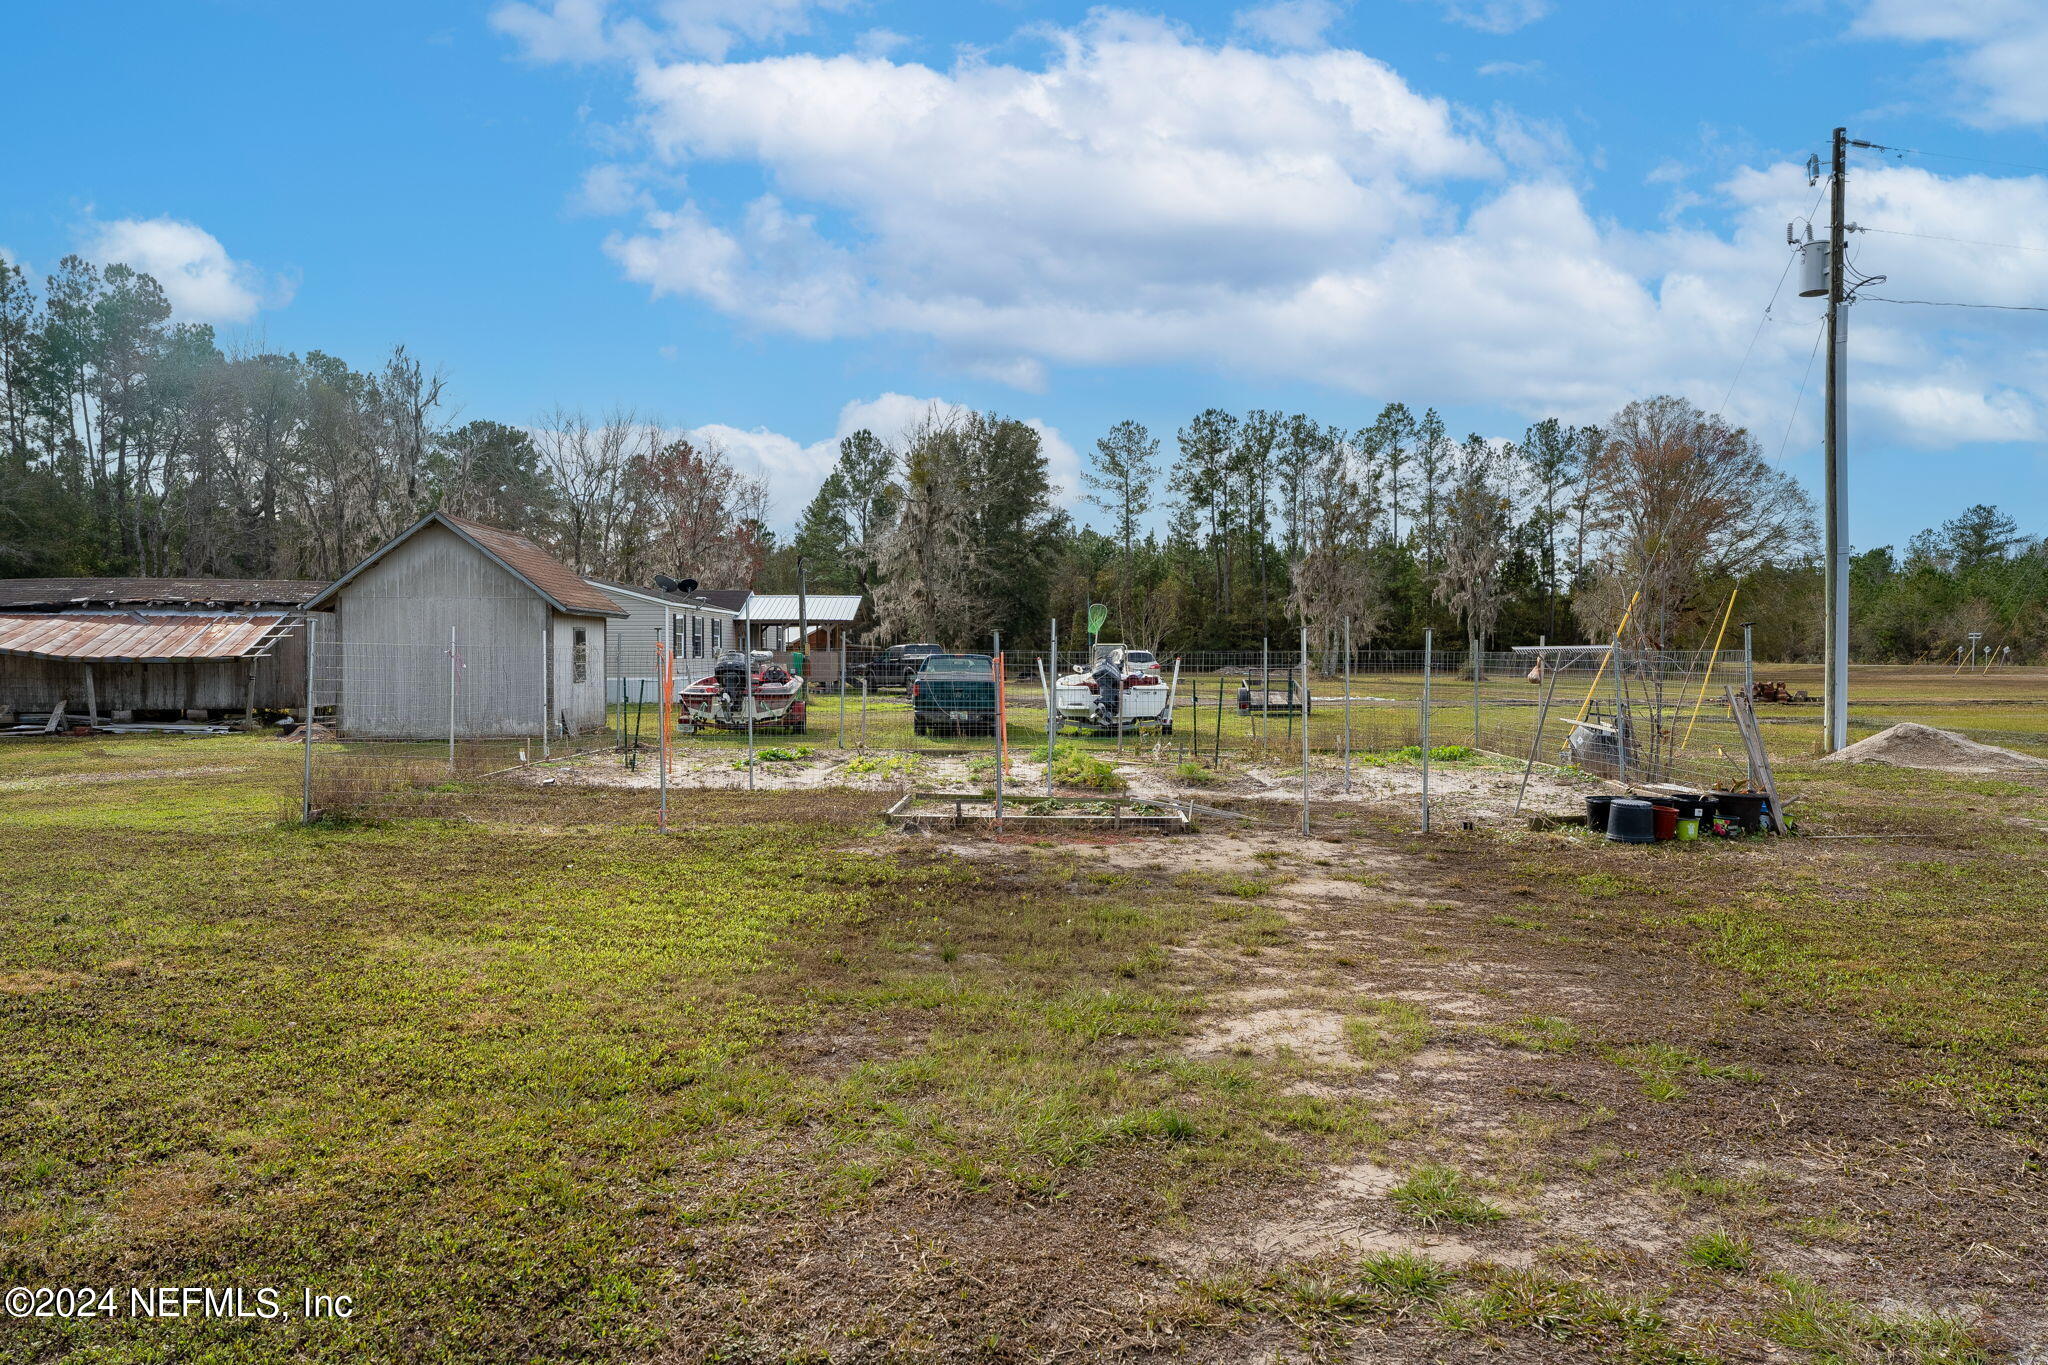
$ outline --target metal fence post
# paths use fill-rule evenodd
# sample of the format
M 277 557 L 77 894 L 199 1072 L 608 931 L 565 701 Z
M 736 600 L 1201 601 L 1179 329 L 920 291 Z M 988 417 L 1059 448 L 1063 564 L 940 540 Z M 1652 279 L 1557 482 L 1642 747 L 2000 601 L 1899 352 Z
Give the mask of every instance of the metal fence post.
M 1617 770 L 1617 779 L 1622 785 L 1627 786 L 1627 746 L 1624 719 L 1626 696 L 1623 680 L 1624 664 L 1619 637 L 1614 644 L 1615 728 L 1615 739 Z
M 305 661 L 306 671 L 305 708 L 301 726 L 301 735 L 304 751 L 302 759 L 302 799 L 301 824 L 308 824 L 312 821 L 313 742 L 312 729 L 314 718 L 315 688 L 315 674 L 318 659 L 317 638 L 317 617 L 308 612 L 306 620 Z
M 1003 690 L 1005 685 L 1001 632 L 993 631 L 992 670 L 997 691 L 995 733 L 995 821 L 998 832 L 1002 828 L 1004 808 L 1004 775 L 1003 770 L 1005 731 L 1005 719 Z
M 1344 791 L 1348 794 L 1352 789 L 1352 657 L 1351 620 L 1346 616 L 1343 627 L 1344 669 L 1344 723 L 1343 746 Z
M 1421 770 L 1422 831 L 1428 833 L 1430 828 L 1429 776 L 1430 772 L 1430 724 L 1433 630 L 1425 628 L 1422 669 L 1422 697 L 1419 730 Z
M 843 627 L 840 633 L 840 660 L 838 686 L 838 747 L 843 752 L 846 747 L 846 731 L 845 722 L 846 700 L 848 683 L 846 631 Z
M 1305 837 L 1310 833 L 1310 755 L 1308 665 L 1308 626 L 1304 623 L 1300 629 L 1300 644 L 1301 666 L 1303 675 L 1301 740 L 1302 776 L 1302 832 Z
M 658 828 L 664 834 L 668 832 L 668 795 L 674 673 L 671 636 L 655 646 L 655 663 L 660 691 L 658 710 L 660 737 L 658 747 L 658 763 L 659 767 Z
M 1048 716 L 1047 723 L 1047 744 L 1045 780 L 1047 797 L 1053 796 L 1053 782 L 1052 769 L 1057 728 L 1057 690 L 1059 683 L 1059 659 L 1057 625 L 1057 616 L 1050 618 L 1050 654 L 1049 681 L 1046 695 Z
M 1755 698 L 1753 671 L 1753 623 L 1745 621 L 1743 625 L 1743 658 L 1744 696 Z
M 1270 638 L 1262 637 L 1261 663 L 1262 693 L 1260 701 L 1260 712 L 1261 720 L 1259 738 L 1259 746 L 1262 752 L 1270 727 Z
M 755 709 L 753 689 L 753 665 L 754 639 L 752 630 L 750 597 L 744 609 L 745 644 L 744 648 L 748 755 L 747 760 L 748 790 L 752 793 L 756 788 L 755 735 Z
M 1472 677 L 1473 749 L 1481 749 L 1481 686 L 1484 670 L 1477 637 L 1472 638 L 1468 664 Z
M 448 735 L 447 740 L 449 781 L 453 781 L 456 770 L 457 686 L 457 636 L 455 627 L 451 626 L 449 634 L 448 655 Z

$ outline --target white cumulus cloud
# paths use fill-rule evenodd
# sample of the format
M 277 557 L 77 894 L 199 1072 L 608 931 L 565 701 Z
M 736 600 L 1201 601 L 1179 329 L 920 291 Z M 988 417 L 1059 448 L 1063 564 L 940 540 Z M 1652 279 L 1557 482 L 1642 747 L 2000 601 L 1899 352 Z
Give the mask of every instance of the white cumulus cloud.
M 122 219 L 91 224 L 81 253 L 102 265 L 120 263 L 155 277 L 176 314 L 184 321 L 237 324 L 251 320 L 260 309 L 284 306 L 293 292 L 288 280 L 232 258 L 218 239 L 197 225 L 167 217 L 144 219 Z
M 1356 393 L 1595 420 L 1645 393 L 1680 392 L 1773 435 L 1783 432 L 1812 343 L 1815 308 L 1784 290 L 1759 336 L 1759 318 L 1787 262 L 1784 223 L 1811 210 L 1813 192 L 1795 164 L 1750 167 L 1716 185 L 1678 184 L 1687 211 L 1638 228 L 1595 216 L 1573 177 L 1584 174 L 1561 133 L 1499 108 L 1482 116 L 1420 91 L 1387 65 L 1355 50 L 1269 51 L 1204 42 L 1161 20 L 1099 10 L 1077 29 L 1049 30 L 1041 65 L 964 58 L 945 68 L 858 54 L 640 63 L 633 70 L 645 161 L 674 173 L 711 161 L 748 167 L 764 189 L 739 208 L 662 195 L 606 243 L 624 273 L 659 294 L 697 300 L 759 331 L 823 340 L 889 335 L 921 338 L 957 370 L 1039 392 L 1059 367 L 1171 364 L 1316 382 Z M 1856 307 L 1854 391 L 1871 394 L 1871 432 L 1927 444 L 2038 430 L 2045 391 L 2034 345 L 2015 345 L 2012 317 L 1868 303 Z M 1858 220 L 1892 232 L 1971 237 L 1988 221 L 2047 247 L 2048 181 L 2024 177 L 1936 177 L 1914 168 L 1876 167 L 1855 179 Z M 1857 260 L 1900 297 L 2048 302 L 2048 252 L 1994 256 L 1874 230 L 1857 238 Z
M 2038 125 L 2048 120 L 2048 7 L 2036 0 L 1868 0 L 1855 22 L 1853 31 L 1865 37 L 1943 45 L 1949 52 L 1943 61 L 1944 85 L 1962 97 L 1960 112 L 1971 122 L 1990 127 Z

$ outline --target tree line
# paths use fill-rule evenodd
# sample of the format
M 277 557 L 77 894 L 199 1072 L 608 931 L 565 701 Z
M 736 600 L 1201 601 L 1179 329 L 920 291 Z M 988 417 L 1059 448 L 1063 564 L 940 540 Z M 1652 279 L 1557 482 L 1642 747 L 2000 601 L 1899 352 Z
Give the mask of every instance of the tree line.
M 767 489 L 718 450 L 641 413 L 552 411 L 523 426 L 452 413 L 445 379 L 401 346 L 362 371 L 331 355 L 224 350 L 210 327 L 176 322 L 157 282 L 139 271 L 66 258 L 38 291 L 17 268 L 0 262 L 0 574 L 330 578 L 436 507 L 532 534 L 586 574 L 642 584 L 660 572 L 722 586 L 807 587 L 871 593 L 881 639 L 1042 642 L 1050 617 L 1077 639 L 1091 601 L 1110 604 L 1112 635 L 1171 650 L 1248 648 L 1308 625 L 1320 650 L 1350 635 L 1358 647 L 1415 648 L 1428 628 L 1447 646 L 1608 638 L 1625 615 L 1631 644 L 1692 649 L 1708 640 L 1733 587 L 1765 657 L 1810 658 L 1819 652 L 1819 581 L 1810 502 L 1741 429 L 1672 396 L 1633 402 L 1596 427 L 1541 420 L 1513 441 L 1450 434 L 1440 414 L 1392 402 L 1355 427 L 1299 413 L 1201 411 L 1169 434 L 1121 421 L 1095 441 L 1083 471 L 1084 514 L 1062 510 L 1038 430 L 1010 416 L 934 409 L 892 445 L 863 430 L 841 441 L 836 464 L 788 537 L 766 526 Z M 1974 507 L 1898 551 L 1874 549 L 1855 558 L 1851 626 L 1859 658 L 1940 659 L 1970 632 L 2024 660 L 2048 650 L 2048 547 L 1994 508 Z
M 358 370 L 329 353 L 224 352 L 210 326 L 176 322 L 157 280 L 119 263 L 102 267 L 68 256 L 37 292 L 18 267 L 0 260 L 0 574 L 13 576 L 123 575 L 332 579 L 428 511 L 439 509 L 527 532 L 551 546 L 582 572 L 637 583 L 681 563 L 706 582 L 746 583 L 758 572 L 773 542 L 765 526 L 766 490 L 717 451 L 678 435 L 651 417 L 621 410 L 597 419 L 558 410 L 525 427 L 487 419 L 453 420 L 443 377 L 399 345 L 376 369 Z

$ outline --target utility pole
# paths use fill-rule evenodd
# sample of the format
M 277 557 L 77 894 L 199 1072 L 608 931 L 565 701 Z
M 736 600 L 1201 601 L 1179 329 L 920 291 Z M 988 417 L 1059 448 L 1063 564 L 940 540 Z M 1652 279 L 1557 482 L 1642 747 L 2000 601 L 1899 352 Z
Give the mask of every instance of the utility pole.
M 805 556 L 800 553 L 797 557 L 797 593 L 799 628 L 796 650 L 800 652 L 800 659 L 793 656 L 794 672 L 805 680 L 805 690 L 808 691 L 809 656 L 806 567 Z
M 1847 745 L 1850 560 L 1846 458 L 1846 328 L 1845 191 L 1847 147 L 1853 145 L 1839 126 L 1832 133 L 1827 281 L 1826 340 L 1828 359 L 1825 381 L 1825 547 L 1824 752 L 1833 752 Z

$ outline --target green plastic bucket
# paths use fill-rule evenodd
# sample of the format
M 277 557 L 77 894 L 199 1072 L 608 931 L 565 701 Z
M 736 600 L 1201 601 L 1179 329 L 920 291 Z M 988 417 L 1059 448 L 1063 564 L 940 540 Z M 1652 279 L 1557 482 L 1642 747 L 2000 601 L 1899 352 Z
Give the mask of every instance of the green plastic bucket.
M 1698 818 L 1690 817 L 1682 817 L 1677 821 L 1675 837 L 1679 841 L 1696 841 L 1699 835 L 1700 822 Z

